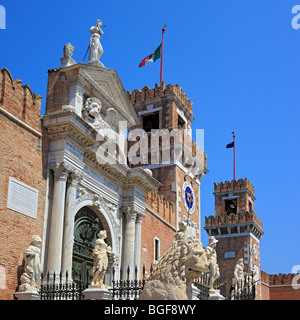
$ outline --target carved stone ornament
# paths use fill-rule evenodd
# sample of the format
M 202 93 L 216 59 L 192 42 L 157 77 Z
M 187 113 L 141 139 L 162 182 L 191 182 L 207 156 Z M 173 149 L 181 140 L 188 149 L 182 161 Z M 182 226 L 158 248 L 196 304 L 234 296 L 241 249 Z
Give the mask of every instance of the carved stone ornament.
M 25 251 L 23 256 L 25 264 L 24 267 L 24 272 L 20 278 L 21 284 L 19 287 L 19 292 L 36 291 L 39 289 L 40 285 L 41 274 L 40 255 L 40 251 L 39 247 L 42 242 L 41 238 L 37 235 L 34 235 L 31 242 L 29 247 Z
M 90 120 L 94 120 L 99 116 L 101 111 L 102 105 L 101 101 L 97 98 L 95 97 L 91 97 L 87 99 L 82 109 L 82 114 L 84 118 Z
M 177 233 L 177 238 L 169 249 L 161 259 L 149 278 L 138 300 L 192 300 L 192 281 L 200 277 L 201 273 L 207 271 L 208 263 L 204 249 L 201 242 L 198 239 L 184 236 L 179 232 L 184 232 L 185 225 L 182 223 L 182 230 Z
M 74 52 L 74 46 L 71 45 L 71 43 L 67 43 L 64 47 L 64 57 L 72 57 L 72 56 Z

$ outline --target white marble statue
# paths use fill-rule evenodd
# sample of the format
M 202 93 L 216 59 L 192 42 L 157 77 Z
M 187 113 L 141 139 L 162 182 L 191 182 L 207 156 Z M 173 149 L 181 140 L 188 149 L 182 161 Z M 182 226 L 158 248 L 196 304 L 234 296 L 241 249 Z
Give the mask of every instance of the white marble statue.
M 234 277 L 232 280 L 232 284 L 233 282 L 234 289 L 232 292 L 232 294 L 240 294 L 242 291 L 244 287 L 244 275 L 245 277 L 244 268 L 244 262 L 243 258 L 239 258 L 237 262 L 234 271 Z
M 101 20 L 97 20 L 96 25 L 96 26 L 91 27 L 90 30 L 91 35 L 90 38 L 90 48 L 89 59 L 88 63 L 99 61 L 100 58 L 103 53 L 103 49 L 101 43 L 100 44 L 100 39 L 103 34 L 103 32 L 101 28 L 102 22 Z
M 107 231 L 103 230 L 99 232 L 93 252 L 94 261 L 93 265 L 93 269 L 92 273 L 93 277 L 91 285 L 94 286 L 98 286 L 102 288 L 106 288 L 106 285 L 104 283 L 104 278 L 107 270 L 108 264 L 108 257 L 111 253 L 111 247 L 106 244 L 105 240 L 107 236 L 106 232 Z
M 71 45 L 71 43 L 67 43 L 64 47 L 64 57 L 72 57 L 72 56 L 74 52 L 74 46 Z
M 38 235 L 34 235 L 31 242 L 29 247 L 25 250 L 24 255 L 24 261 L 25 263 L 24 268 L 24 272 L 20 278 L 21 282 L 19 288 L 19 292 L 33 291 L 37 291 L 40 286 L 41 273 L 40 256 L 40 251 L 39 246 L 41 245 L 42 241 Z
M 205 250 L 206 256 L 208 260 L 209 265 L 208 269 L 210 276 L 210 285 L 209 283 L 210 289 L 208 290 L 212 293 L 219 293 L 219 291 L 214 289 L 214 281 L 220 277 L 219 267 L 217 263 L 217 255 L 216 250 L 215 248 L 218 241 L 218 240 L 214 239 L 216 238 L 212 236 L 210 237 L 209 238 L 209 242 L 207 247 Z

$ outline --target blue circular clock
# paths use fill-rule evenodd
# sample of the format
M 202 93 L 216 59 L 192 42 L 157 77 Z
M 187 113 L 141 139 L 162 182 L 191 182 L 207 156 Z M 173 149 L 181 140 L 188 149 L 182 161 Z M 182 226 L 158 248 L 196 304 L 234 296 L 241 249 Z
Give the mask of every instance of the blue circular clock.
M 184 202 L 184 205 L 186 210 L 189 214 L 193 214 L 195 210 L 195 195 L 192 187 L 190 183 L 186 181 L 183 186 L 182 194 Z

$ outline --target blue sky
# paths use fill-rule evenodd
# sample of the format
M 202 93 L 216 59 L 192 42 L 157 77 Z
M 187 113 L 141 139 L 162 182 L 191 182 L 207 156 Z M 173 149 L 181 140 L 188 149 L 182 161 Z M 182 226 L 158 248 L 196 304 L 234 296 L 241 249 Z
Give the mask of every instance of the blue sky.
M 43 112 L 45 106 L 47 83 L 47 70 L 60 66 L 60 59 L 63 55 L 63 46 L 70 41 L 75 47 L 73 59 L 81 63 L 89 44 L 89 28 L 100 18 L 106 26 L 102 40 L 104 51 L 101 60 L 105 66 L 117 71 L 126 90 L 140 89 L 145 85 L 152 87 L 159 82 L 160 61 L 139 69 L 138 64 L 161 43 L 161 27 L 166 22 L 164 57 L 164 82 L 180 85 L 194 104 L 194 116 L 193 129 L 205 129 L 205 151 L 208 155 L 208 168 L 210 172 L 202 179 L 202 225 L 205 217 L 214 214 L 213 183 L 232 179 L 232 149 L 226 149 L 226 144 L 232 141 L 231 131 L 236 131 L 237 141 L 236 159 L 237 163 L 236 172 L 237 179 L 246 177 L 253 183 L 256 192 L 255 211 L 264 224 L 265 235 L 261 238 L 261 265 L 263 270 L 269 273 L 289 273 L 294 265 L 300 265 L 299 232 L 300 219 L 299 210 L 299 116 L 300 94 L 300 30 L 294 30 L 291 25 L 293 6 L 300 5 L 300 0 L 245 0 L 210 1 L 198 0 L 149 2 L 141 0 L 137 1 L 69 1 L 0 0 L 6 10 L 7 30 L 0 30 L 0 68 L 8 68 L 13 77 L 23 80 L 23 84 L 29 84 L 34 92 L 43 96 Z M 203 245 L 208 244 L 204 229 L 202 235 Z

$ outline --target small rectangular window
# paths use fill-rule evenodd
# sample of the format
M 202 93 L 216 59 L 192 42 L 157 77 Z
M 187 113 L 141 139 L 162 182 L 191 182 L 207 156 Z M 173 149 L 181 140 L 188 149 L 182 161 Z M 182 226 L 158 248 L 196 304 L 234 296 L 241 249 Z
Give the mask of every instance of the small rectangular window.
M 154 241 L 154 259 L 155 261 L 153 262 L 157 263 L 158 263 L 158 262 L 160 258 L 160 240 L 157 238 L 155 238 Z

